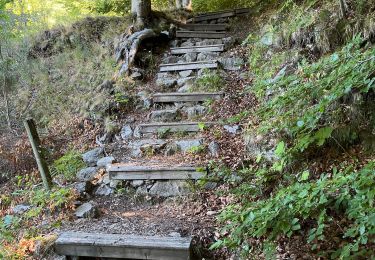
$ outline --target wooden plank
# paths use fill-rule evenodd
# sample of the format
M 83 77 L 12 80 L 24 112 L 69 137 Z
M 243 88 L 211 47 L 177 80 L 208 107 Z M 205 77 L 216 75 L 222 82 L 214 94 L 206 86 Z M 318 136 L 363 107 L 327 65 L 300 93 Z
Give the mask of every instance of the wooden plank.
M 226 37 L 226 33 L 224 32 L 216 32 L 210 31 L 205 32 L 199 31 L 177 31 L 176 36 L 178 38 L 195 38 L 214 39 L 221 39 Z
M 235 11 L 228 11 L 224 12 L 216 13 L 207 14 L 199 16 L 192 18 L 193 22 L 199 22 L 206 21 L 223 18 L 227 18 L 235 16 Z
M 228 25 L 226 24 L 184 24 L 179 26 L 179 27 L 185 29 L 185 30 L 196 31 L 226 31 L 228 27 Z
M 139 125 L 140 133 L 143 134 L 157 133 L 160 132 L 168 131 L 172 133 L 179 132 L 198 132 L 200 131 L 199 124 L 198 122 L 185 123 L 181 122 L 175 122 L 173 123 L 157 123 L 145 124 Z M 208 122 L 203 123 L 207 126 L 212 125 L 215 123 L 209 122 Z
M 116 164 L 112 165 L 108 168 L 110 179 L 115 180 L 196 180 L 202 178 L 205 174 L 201 172 L 198 172 L 196 168 L 192 167 L 164 167 L 132 166 L 123 166 Z
M 171 54 L 176 55 L 181 54 L 192 53 L 211 52 L 223 52 L 224 50 L 224 44 L 220 44 L 218 45 L 211 45 L 201 46 L 187 47 L 171 48 Z
M 60 235 L 55 243 L 55 250 L 57 254 L 69 256 L 96 257 L 131 259 L 142 259 L 165 260 L 184 260 L 191 259 L 191 238 L 162 237 L 156 236 L 152 237 L 142 236 L 133 236 L 102 234 L 96 234 L 72 232 L 67 232 Z
M 222 98 L 223 94 L 224 93 L 221 92 L 217 93 L 162 93 L 154 94 L 153 97 L 153 102 L 156 103 L 165 103 L 184 102 L 203 102 L 207 100 L 218 100 Z
M 250 13 L 250 8 L 237 8 L 239 9 L 235 9 L 235 14 L 238 15 L 246 14 Z
M 197 70 L 207 68 L 207 69 L 211 69 L 218 68 L 218 63 L 215 59 L 214 61 L 205 61 L 197 62 L 185 63 L 165 64 L 161 64 L 160 67 L 160 72 L 178 71 L 191 70 Z
M 43 147 L 41 146 L 41 142 L 39 137 L 35 123 L 33 119 L 29 119 L 24 121 L 24 125 L 26 129 L 27 134 L 32 147 L 33 152 L 38 166 L 39 172 L 40 172 L 43 183 L 46 190 L 50 190 L 50 189 L 52 185 L 52 179 L 46 160 L 45 155 L 43 151 Z

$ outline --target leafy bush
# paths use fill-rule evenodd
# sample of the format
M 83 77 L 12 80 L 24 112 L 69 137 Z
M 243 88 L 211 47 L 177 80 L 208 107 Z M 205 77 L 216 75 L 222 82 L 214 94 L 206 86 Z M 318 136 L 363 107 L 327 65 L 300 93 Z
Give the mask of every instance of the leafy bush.
M 54 169 L 56 174 L 61 174 L 65 176 L 68 180 L 71 180 L 75 178 L 77 172 L 85 166 L 84 162 L 83 162 L 81 154 L 76 151 L 72 150 L 70 151 L 69 151 L 63 156 L 59 159 L 54 162 L 53 169 Z
M 336 131 L 348 125 L 356 126 L 353 130 L 358 132 L 365 127 L 371 132 L 374 126 L 370 123 L 374 121 L 373 114 L 363 115 L 362 120 L 357 116 L 350 117 L 350 107 L 357 105 L 349 102 L 351 96 L 357 93 L 364 95 L 373 91 L 375 87 L 375 78 L 372 73 L 375 65 L 375 49 L 371 48 L 364 50 L 358 47 L 362 40 L 357 38 L 341 50 L 314 63 L 310 64 L 305 61 L 301 62 L 296 73 L 282 76 L 273 80 L 257 80 L 255 87 L 260 97 L 264 97 L 266 93 L 272 93 L 272 98 L 267 102 L 263 103 L 259 113 L 263 123 L 261 128 L 264 132 L 273 129 L 280 133 L 287 132 L 291 141 L 291 146 L 294 151 L 303 151 L 312 145 L 322 146 Z M 352 132 L 349 136 L 355 136 L 357 132 Z
M 314 250 L 318 244 L 327 238 L 326 228 L 334 218 L 347 219 L 348 225 L 342 226 L 342 230 L 338 232 L 344 244 L 330 256 L 334 258 L 339 258 L 366 256 L 371 256 L 372 252 L 366 246 L 370 247 L 374 245 L 373 237 L 375 233 L 375 209 L 374 205 L 375 191 L 375 161 L 365 166 L 358 172 L 350 168 L 340 172 L 334 169 L 333 174 L 322 175 L 318 181 L 306 182 L 306 175 L 291 186 L 282 188 L 269 198 L 252 202 L 244 201 L 244 206 L 234 206 L 229 208 L 221 214 L 221 220 L 232 222 L 224 229 L 231 232 L 231 236 L 219 242 L 214 246 L 225 245 L 236 247 L 243 246 L 247 238 L 265 238 L 270 241 L 274 240 L 280 235 L 291 236 L 298 233 L 302 226 L 314 224 L 310 227 L 310 231 L 306 239 Z

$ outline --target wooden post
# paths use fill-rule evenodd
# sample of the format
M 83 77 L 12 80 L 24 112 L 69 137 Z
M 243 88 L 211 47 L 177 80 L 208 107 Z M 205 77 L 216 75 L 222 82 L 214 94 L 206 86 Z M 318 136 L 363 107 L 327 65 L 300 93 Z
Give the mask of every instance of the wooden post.
M 50 190 L 52 185 L 52 178 L 49 171 L 48 166 L 44 157 L 39 136 L 38 135 L 35 123 L 33 119 L 29 119 L 24 121 L 24 123 L 27 133 L 29 139 L 32 147 L 33 151 L 38 167 L 40 173 L 43 181 L 44 187 L 48 190 Z

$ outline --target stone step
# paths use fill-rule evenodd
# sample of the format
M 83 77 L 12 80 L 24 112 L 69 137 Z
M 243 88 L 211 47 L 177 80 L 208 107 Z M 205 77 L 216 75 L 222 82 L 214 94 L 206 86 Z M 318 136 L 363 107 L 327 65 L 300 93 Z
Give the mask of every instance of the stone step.
M 223 96 L 223 92 L 215 93 L 181 93 L 175 92 L 177 93 L 162 93 L 154 94 L 153 97 L 153 102 L 156 103 L 166 103 L 185 102 L 203 102 L 207 100 L 218 100 L 222 98 Z
M 211 60 L 213 61 L 203 61 L 197 62 L 183 63 L 163 64 L 160 65 L 160 72 L 168 72 L 177 71 L 194 70 L 205 69 L 205 68 L 209 69 L 213 69 L 218 68 L 218 62 L 215 60 Z
M 213 39 L 221 39 L 226 37 L 226 33 L 224 32 L 206 31 L 187 31 L 181 30 L 176 32 L 176 37 L 179 38 L 194 38 Z
M 173 123 L 157 123 L 143 124 L 139 125 L 139 132 L 142 134 L 156 134 L 162 132 L 169 132 L 173 133 L 180 132 L 188 132 L 192 133 L 201 131 L 200 124 L 201 123 L 196 122 L 190 122 L 186 123 L 182 122 L 175 122 Z M 211 122 L 202 123 L 205 126 L 213 125 L 215 123 Z
M 183 260 L 192 259 L 191 241 L 192 241 L 191 237 L 182 238 L 176 237 L 144 236 L 132 236 L 116 234 L 99 234 L 89 233 L 67 232 L 60 234 L 55 243 L 55 250 L 57 254 L 66 256 L 77 257 L 109 258 L 132 259 L 176 260 Z
M 226 31 L 228 27 L 228 25 L 226 24 L 184 24 L 179 27 L 190 31 Z
M 185 47 L 171 48 L 171 54 L 176 55 L 180 54 L 193 53 L 212 52 L 223 52 L 224 50 L 224 44 L 220 44 L 218 45 L 211 45 L 203 46 Z
M 131 166 L 119 164 L 114 164 L 108 167 L 109 175 L 111 180 L 196 180 L 201 178 L 206 174 L 203 172 L 198 170 L 194 167 L 187 167 L 165 166 Z

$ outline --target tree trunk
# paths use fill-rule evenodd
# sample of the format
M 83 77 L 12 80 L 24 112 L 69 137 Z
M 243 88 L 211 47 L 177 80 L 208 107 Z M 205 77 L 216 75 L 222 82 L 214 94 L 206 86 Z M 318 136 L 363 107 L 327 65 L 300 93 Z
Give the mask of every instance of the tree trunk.
M 346 18 L 347 16 L 347 12 L 348 8 L 347 4 L 345 0 L 339 0 L 340 6 L 340 10 L 341 16 L 342 18 Z
M 132 13 L 135 13 L 137 18 L 137 25 L 141 27 L 145 27 L 144 26 L 151 13 L 151 0 L 132 0 L 132 9 L 131 7 Z

